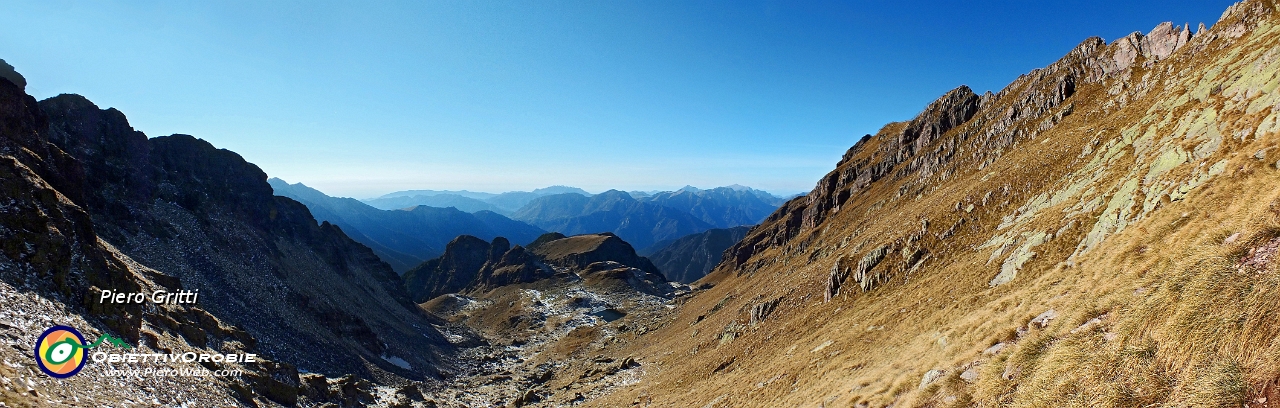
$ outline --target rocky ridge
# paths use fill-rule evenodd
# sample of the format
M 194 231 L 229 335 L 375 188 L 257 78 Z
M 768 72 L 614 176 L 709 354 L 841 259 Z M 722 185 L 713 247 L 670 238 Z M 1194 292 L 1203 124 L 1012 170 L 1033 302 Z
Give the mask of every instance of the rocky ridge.
M 534 282 L 554 277 L 567 278 L 571 280 L 609 276 L 625 281 L 630 288 L 657 295 L 670 295 L 674 288 L 648 259 L 638 256 L 630 245 L 611 233 L 581 235 L 569 237 L 556 233 L 548 233 L 531 243 L 527 249 L 518 245 L 513 246 L 504 238 L 498 237 L 491 243 L 472 236 L 464 235 L 455 238 L 447 247 L 444 255 L 421 264 L 404 274 L 405 286 L 416 302 L 424 302 L 442 295 L 453 293 L 475 294 L 510 285 Z
M 380 391 L 395 384 L 429 384 L 451 367 L 447 359 L 454 348 L 435 327 L 443 322 L 411 304 L 397 275 L 366 248 L 348 239 L 336 226 L 316 222 L 302 204 L 272 195 L 263 172 L 237 155 L 186 135 L 150 138 L 132 129 L 120 111 L 99 108 L 80 96 L 64 95 L 38 102 L 6 78 L 0 81 L 0 230 L 5 246 L 0 262 L 0 296 L 4 296 L 4 357 L 2 401 L 8 406 L 35 406 L 214 403 L 221 405 L 368 404 L 402 397 Z M 198 378 L 110 377 L 102 364 L 91 363 L 73 379 L 54 382 L 38 372 L 29 354 L 34 337 L 51 324 L 71 325 L 91 337 L 111 334 L 142 352 L 255 353 L 259 363 L 177 364 L 167 367 L 206 373 Z M 198 304 L 102 304 L 98 292 L 150 292 L 161 289 L 198 291 Z M 234 370 L 240 376 L 208 377 L 215 370 Z M 158 367 L 146 364 L 124 368 Z
M 1051 406 L 1072 404 L 1114 406 L 1265 406 L 1280 394 L 1280 374 L 1272 349 L 1274 304 L 1264 300 L 1276 284 L 1271 242 L 1275 237 L 1279 98 L 1280 20 L 1274 0 L 1248 0 L 1231 7 L 1213 27 L 1194 31 L 1168 23 L 1110 42 L 1089 38 L 1052 65 L 1022 76 L 998 93 L 978 94 L 963 86 L 945 94 L 910 121 L 893 123 L 857 142 L 809 194 L 789 201 L 746 235 L 704 281 L 715 286 L 694 296 L 649 341 L 620 351 L 647 361 L 645 378 L 588 404 L 600 406 L 642 403 L 706 406 Z

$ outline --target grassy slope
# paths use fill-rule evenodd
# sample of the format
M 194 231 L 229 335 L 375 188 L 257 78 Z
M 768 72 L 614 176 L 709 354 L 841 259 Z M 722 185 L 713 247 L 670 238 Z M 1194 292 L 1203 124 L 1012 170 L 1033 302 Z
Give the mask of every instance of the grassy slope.
M 886 406 L 1179 406 L 1237 406 L 1270 395 L 1274 405 L 1280 371 L 1280 271 L 1237 269 L 1238 259 L 1280 234 L 1280 172 L 1275 167 L 1280 137 L 1274 130 L 1252 134 L 1275 116 L 1276 93 L 1274 84 L 1280 61 L 1280 18 L 1272 15 L 1239 38 L 1230 38 L 1231 16 L 1167 59 L 1145 68 L 1139 64 L 1130 76 L 1082 86 L 1069 100 L 1075 112 L 1034 139 L 1019 141 L 984 169 L 962 157 L 953 164 L 958 171 L 916 194 L 899 195 L 902 180 L 885 180 L 858 194 L 822 224 L 751 258 L 763 266 L 754 272 L 720 269 L 707 279 L 719 284 L 690 300 L 664 329 L 633 341 L 615 352 L 635 355 L 647 365 L 643 380 L 594 403 L 605 407 L 645 401 L 657 406 Z M 846 289 L 829 303 L 822 300 L 828 271 L 841 255 L 856 259 L 880 244 L 896 242 L 919 228 L 922 217 L 931 221 L 921 245 L 931 256 L 911 273 L 895 251 L 881 267 L 889 281 L 867 292 Z M 989 287 L 1004 263 L 1040 231 L 1055 237 L 1024 252 L 1032 253 L 1010 283 Z M 1199 147 L 1208 154 L 1146 177 L 1176 145 L 1191 155 Z M 1204 144 L 1213 139 L 1193 122 L 1211 107 L 1222 144 L 1215 151 Z M 783 300 L 765 322 L 748 326 L 749 309 L 775 297 Z M 1167 193 L 1196 179 L 1207 180 L 1176 202 Z M 1058 315 L 1043 327 L 1027 322 L 1051 309 Z M 950 239 L 937 239 L 937 232 L 966 219 Z M 929 370 L 942 370 L 939 380 L 920 386 Z M 999 342 L 1009 346 L 990 356 L 982 351 Z M 955 211 L 955 203 L 975 203 L 974 212 Z M 968 382 L 959 376 L 971 367 L 978 378 Z M 1272 148 L 1265 161 L 1252 157 L 1263 148 Z M 1125 220 L 1123 228 L 1098 220 L 1108 218 Z M 993 257 L 1003 237 L 1011 244 Z M 996 192 L 986 205 L 979 205 L 986 192 Z M 1271 11 L 1272 2 L 1249 2 Z M 1241 235 L 1229 245 L 1222 242 L 1237 232 Z M 1142 208 L 1149 195 L 1155 208 Z M 1057 194 L 1062 200 L 1037 200 Z

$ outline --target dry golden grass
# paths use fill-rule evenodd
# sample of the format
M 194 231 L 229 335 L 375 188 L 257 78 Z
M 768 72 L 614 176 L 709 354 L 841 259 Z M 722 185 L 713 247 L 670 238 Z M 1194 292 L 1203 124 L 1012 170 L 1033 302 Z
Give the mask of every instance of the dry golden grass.
M 1270 110 L 1218 118 L 1225 138 L 1214 155 L 1168 170 L 1163 179 L 1187 181 L 1222 159 L 1226 170 L 1178 201 L 1163 200 L 1157 209 L 1139 216 L 1096 248 L 1072 257 L 1103 209 L 1073 215 L 1070 210 L 1095 188 L 1104 203 L 1125 180 L 1145 175 L 1132 167 L 1151 163 L 1159 148 L 1134 161 L 1139 149 L 1124 146 L 1119 160 L 1095 171 L 1080 170 L 1126 128 L 1154 126 L 1159 135 L 1172 135 L 1182 119 L 1208 107 L 1229 113 L 1234 102 L 1221 97 L 1175 105 L 1168 112 L 1147 110 L 1189 94 L 1213 64 L 1246 63 L 1280 44 L 1275 31 L 1243 37 L 1224 50 L 1209 46 L 1133 72 L 1130 78 L 1082 86 L 1070 100 L 1076 112 L 1037 138 L 1022 141 L 980 170 L 981 156 L 956 159 L 957 172 L 944 181 L 904 188 L 902 178 L 878 182 L 856 196 L 822 224 L 755 255 L 744 270 L 718 270 L 705 280 L 717 285 L 689 300 L 663 329 L 630 341 L 621 352 L 636 356 L 647 368 L 642 382 L 591 402 L 599 406 L 624 406 L 642 395 L 656 406 L 879 406 L 1095 407 L 1254 406 L 1280 374 L 1280 270 L 1253 271 L 1236 268 L 1241 257 L 1280 234 L 1280 170 L 1251 156 L 1261 148 L 1276 147 L 1280 134 L 1240 140 L 1232 134 L 1257 125 Z M 822 302 L 827 274 L 837 257 L 855 258 L 882 244 L 899 242 L 921 226 L 920 219 L 930 220 L 929 232 L 919 241 L 931 258 L 913 273 L 895 252 L 879 267 L 891 272 L 889 282 L 869 291 L 844 290 L 830 302 Z M 1035 231 L 1054 233 L 1008 284 L 989 287 L 1007 253 L 989 262 L 994 248 L 977 249 L 995 235 Z M 1073 180 L 1097 175 L 1071 199 L 1039 209 L 1035 217 L 1005 229 L 995 227 L 1041 193 L 1066 190 Z M 1120 80 L 1136 82 L 1150 74 L 1170 81 L 1149 93 L 1126 92 L 1127 104 L 1116 104 L 1108 91 Z M 755 303 L 779 297 L 784 300 L 762 324 L 746 326 L 748 312 Z M 990 192 L 997 192 L 971 213 L 955 210 L 956 203 L 977 203 Z M 1058 314 L 1043 327 L 1028 322 L 1050 309 Z M 921 387 L 922 379 L 930 369 L 944 372 L 936 381 Z M 1191 151 L 1199 144 L 1169 137 L 1166 142 Z M 955 236 L 939 240 L 934 233 L 958 224 Z M 1006 347 L 995 355 L 982 352 L 999 342 Z M 1135 215 L 1149 192 L 1138 190 Z M 865 151 L 874 151 L 880 140 L 872 139 Z M 1240 236 L 1230 245 L 1223 241 L 1238 232 Z M 960 378 L 970 368 L 977 378 Z

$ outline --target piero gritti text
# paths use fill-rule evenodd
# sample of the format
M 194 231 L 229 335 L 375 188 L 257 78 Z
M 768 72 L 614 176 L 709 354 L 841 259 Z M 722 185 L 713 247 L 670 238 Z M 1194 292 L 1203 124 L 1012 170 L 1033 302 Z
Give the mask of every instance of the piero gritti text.
M 165 290 L 157 290 L 149 293 L 143 292 L 117 292 L 103 289 L 99 298 L 99 303 L 106 304 L 139 304 L 148 302 L 158 304 L 193 304 L 197 303 L 199 292 L 198 290 L 194 291 L 180 290 L 173 292 Z

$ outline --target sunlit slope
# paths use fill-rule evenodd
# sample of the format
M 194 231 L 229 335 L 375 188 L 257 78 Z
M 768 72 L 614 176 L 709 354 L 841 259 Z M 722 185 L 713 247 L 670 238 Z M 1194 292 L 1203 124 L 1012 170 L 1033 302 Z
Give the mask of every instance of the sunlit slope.
M 1023 76 L 998 94 L 978 95 L 962 87 L 937 100 L 912 121 L 892 124 L 854 146 L 810 194 L 787 203 L 725 255 L 725 261 L 703 281 L 716 285 L 688 301 L 664 328 L 632 342 L 625 351 L 646 365 L 641 382 L 592 403 L 606 407 L 648 402 L 656 406 L 1207 406 L 1273 406 L 1280 402 L 1280 278 L 1273 260 L 1280 245 L 1280 154 L 1277 116 L 1280 112 L 1280 20 L 1273 0 L 1238 3 L 1211 29 L 1195 32 L 1171 25 L 1113 41 L 1087 40 L 1055 64 Z

